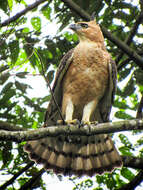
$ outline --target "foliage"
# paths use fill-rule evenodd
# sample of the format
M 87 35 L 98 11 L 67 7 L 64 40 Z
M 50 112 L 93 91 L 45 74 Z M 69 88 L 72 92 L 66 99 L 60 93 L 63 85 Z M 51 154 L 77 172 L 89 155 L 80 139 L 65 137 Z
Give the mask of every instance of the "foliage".
M 47 1 L 18 18 L 12 22 L 10 22 L 0 29 L 0 42 L 1 46 L 0 51 L 0 120 L 14 124 L 26 129 L 37 128 L 41 126 L 44 119 L 44 115 L 50 96 L 47 85 L 47 95 L 29 97 L 29 90 L 33 90 L 31 86 L 30 79 L 31 75 L 35 76 L 35 81 L 37 76 L 45 77 L 52 83 L 56 69 L 62 56 L 70 49 L 74 47 L 77 42 L 77 36 L 63 31 L 69 23 L 81 20 L 80 16 L 70 9 L 60 0 Z M 142 11 L 139 2 L 130 1 L 110 0 L 103 1 L 99 0 L 79 1 L 73 0 L 90 15 L 95 11 L 97 21 L 108 29 L 117 37 L 125 43 L 128 41 L 128 45 L 141 56 L 143 55 L 143 49 L 142 42 L 143 34 L 141 29 L 137 30 L 142 21 L 136 23 L 137 19 Z M 136 114 L 143 90 L 143 72 L 136 62 L 135 62 L 125 54 L 121 54 L 122 50 L 113 43 L 106 39 L 107 50 L 112 54 L 113 59 L 117 61 L 118 67 L 118 78 L 119 84 L 117 90 L 114 107 L 115 112 L 114 119 L 129 119 L 136 118 Z M 98 190 L 107 189 L 113 190 L 117 189 L 134 178 L 137 171 L 132 171 L 128 168 L 123 167 L 122 169 L 117 169 L 112 173 L 94 177 L 76 183 L 74 188 L 75 190 L 90 189 Z M 24 143 L 17 144 L 4 141 L 0 143 L 0 158 L 1 176 L 8 175 L 13 176 L 21 170 L 29 161 L 27 155 L 23 150 Z M 119 150 L 122 155 L 132 155 L 141 156 L 143 152 L 142 148 L 143 140 L 138 131 L 133 133 L 121 133 L 115 138 L 119 143 Z M 0 0 L 0 17 L 1 25 L 7 18 L 12 17 L 14 11 L 22 7 L 28 7 L 26 0 L 8 0 L 4 1 Z M 19 177 L 14 183 L 7 187 L 7 189 L 18 189 L 28 182 L 30 177 L 33 177 L 41 170 L 37 167 L 33 166 Z M 32 189 L 40 187 L 46 189 L 43 178 L 41 178 L 32 187 Z M 58 28 L 56 34 L 50 27 L 49 22 L 55 22 Z M 135 32 L 130 33 L 137 25 Z M 46 175 L 52 175 L 50 172 Z

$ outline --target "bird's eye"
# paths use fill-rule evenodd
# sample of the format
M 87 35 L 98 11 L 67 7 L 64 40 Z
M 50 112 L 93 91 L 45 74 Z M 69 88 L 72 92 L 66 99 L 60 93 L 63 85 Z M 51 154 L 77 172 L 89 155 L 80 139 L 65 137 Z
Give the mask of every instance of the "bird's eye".
M 84 23 L 80 23 L 81 27 L 86 28 L 88 28 L 88 24 Z

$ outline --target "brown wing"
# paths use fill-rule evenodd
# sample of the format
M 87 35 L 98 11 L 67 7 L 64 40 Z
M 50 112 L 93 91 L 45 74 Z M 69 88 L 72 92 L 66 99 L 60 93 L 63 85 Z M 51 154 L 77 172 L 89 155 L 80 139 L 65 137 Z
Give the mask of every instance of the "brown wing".
M 111 58 L 109 65 L 109 81 L 108 85 L 109 84 L 107 89 L 105 93 L 103 98 L 102 99 L 99 104 L 99 110 L 101 118 L 101 122 L 108 122 L 109 120 L 109 115 L 110 117 L 111 108 L 114 100 L 115 90 L 116 92 L 117 76 L 117 71 L 116 64 Z
M 68 69 L 70 64 L 72 63 L 73 54 L 73 50 L 75 49 L 71 49 L 68 53 L 66 53 L 62 59 L 57 71 L 54 83 L 52 90 L 53 93 L 56 101 L 59 107 L 60 108 L 61 108 L 62 100 L 62 81 L 64 77 L 64 76 Z M 44 126 L 48 126 L 56 124 L 57 120 L 60 119 L 60 115 L 53 99 L 52 97 L 51 99 L 48 106 L 45 116 L 45 122 Z

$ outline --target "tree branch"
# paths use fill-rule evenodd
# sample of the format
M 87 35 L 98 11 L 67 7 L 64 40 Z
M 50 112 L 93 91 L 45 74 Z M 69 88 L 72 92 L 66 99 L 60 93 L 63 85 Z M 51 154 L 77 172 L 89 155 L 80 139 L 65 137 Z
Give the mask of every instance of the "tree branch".
M 118 49 L 119 48 L 131 58 L 134 60 L 137 65 L 143 69 L 143 61 L 142 57 L 138 55 L 135 51 L 128 47 L 128 45 L 127 45 L 116 37 L 111 34 L 104 26 L 101 26 L 102 31 L 105 37 L 109 39 L 112 42 L 117 45 Z M 82 18 L 89 21 L 90 19 L 90 15 L 86 12 L 84 10 L 71 0 L 60 0 L 63 2 L 73 11 L 76 13 Z
M 14 125 L 7 122 L 1 121 L 0 122 L 0 130 L 13 131 L 26 131 L 27 129 L 17 126 Z
M 119 48 L 131 58 L 139 67 L 143 69 L 143 58 L 136 53 L 134 49 L 133 51 L 133 49 L 129 48 L 129 46 L 125 44 L 125 43 L 114 36 L 108 31 L 107 31 L 105 27 L 101 26 L 104 36 L 106 37 L 112 42 L 118 46 L 118 48 Z
M 143 178 L 143 158 L 134 157 L 126 156 L 122 156 L 123 163 L 125 167 L 130 167 L 136 169 L 141 169 L 139 173 L 128 183 L 122 187 L 118 189 L 121 190 L 129 190 L 127 189 L 133 190 L 142 182 Z M 143 104 L 143 95 L 142 97 L 139 104 L 136 116 L 136 118 L 140 119 L 143 118 L 142 112 Z
M 5 190 L 7 186 L 11 185 L 16 179 L 17 178 L 24 172 L 34 165 L 34 163 L 36 162 L 32 161 L 30 162 L 23 168 L 21 170 L 15 174 L 14 175 L 14 176 L 7 181 L 2 185 L 0 187 L 1 190 Z
M 142 169 L 143 171 L 143 158 L 136 157 L 130 156 L 122 156 L 123 164 L 125 167 L 130 167 L 136 169 Z
M 93 124 L 89 126 L 86 125 L 82 127 L 79 127 L 79 125 L 75 125 L 65 126 L 66 125 L 60 126 L 52 126 L 35 130 L 23 131 L 11 131 L 1 130 L 0 133 L 0 140 L 9 141 L 19 142 L 31 140 L 35 140 L 46 137 L 50 136 L 51 137 L 55 137 L 59 135 L 82 135 L 86 136 L 98 134 L 112 133 L 121 131 L 138 130 L 142 130 L 143 128 L 143 119 L 136 119 L 132 120 L 128 120 L 118 121 L 110 123 L 104 123 L 96 125 L 93 125 Z
M 123 66 L 124 68 L 128 63 L 129 65 L 129 63 L 131 60 L 129 57 L 123 61 L 119 64 L 117 66 L 117 71 L 121 70 Z M 116 62 L 116 61 L 115 60 L 115 62 Z
M 21 187 L 19 190 L 32 189 L 34 188 L 32 188 L 35 183 L 37 183 L 37 182 L 41 176 L 45 171 L 45 169 L 43 168 L 38 172 L 27 182 L 22 186 Z
M 135 189 L 143 180 L 143 170 L 141 170 L 134 178 L 132 181 L 120 188 L 117 190 L 135 190 Z
M 35 8 L 41 4 L 47 1 L 48 0 L 38 0 L 36 1 L 32 4 L 28 5 L 25 9 L 13 16 L 6 20 L 0 24 L 0 27 L 3 27 L 9 25 L 10 23 L 15 21 L 23 15 L 27 13 L 29 11 Z
M 90 16 L 87 12 L 82 9 L 81 7 L 71 0 L 62 0 L 60 1 L 64 2 L 64 4 L 72 10 L 83 19 L 87 21 L 89 21 L 91 17 Z
M 135 36 L 139 26 L 142 22 L 143 20 L 143 13 L 141 10 L 141 12 L 138 16 L 135 23 L 134 24 L 131 30 L 130 31 L 130 32 L 127 39 L 125 41 L 126 44 L 129 45 L 130 45 L 132 41 L 134 36 Z M 120 54 L 119 55 L 116 60 L 115 60 L 117 64 L 118 64 L 124 53 L 123 52 Z
M 138 108 L 136 116 L 137 119 L 142 119 L 143 117 L 143 95 L 142 95 Z

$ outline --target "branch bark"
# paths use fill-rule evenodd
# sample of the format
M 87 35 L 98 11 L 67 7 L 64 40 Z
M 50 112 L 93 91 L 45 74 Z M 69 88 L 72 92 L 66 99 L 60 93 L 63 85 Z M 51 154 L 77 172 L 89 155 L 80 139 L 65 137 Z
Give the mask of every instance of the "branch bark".
M 110 123 L 104 123 L 96 125 L 93 125 L 93 124 L 89 126 L 85 125 L 86 126 L 81 127 L 78 125 L 73 125 L 67 126 L 63 125 L 57 126 L 52 126 L 35 130 L 23 131 L 11 131 L 1 130 L 0 133 L 0 140 L 9 141 L 19 142 L 31 140 L 37 140 L 41 138 L 48 137 L 48 136 L 53 137 L 60 135 L 80 135 L 87 136 L 92 135 L 118 132 L 122 131 L 137 130 L 142 130 L 143 128 L 143 119 L 136 119 L 132 120 L 128 120 L 118 121 Z
M 123 164 L 125 167 L 130 167 L 136 169 L 142 169 L 143 171 L 143 158 L 136 157 L 130 156 L 122 156 Z
M 138 106 L 138 108 L 136 116 L 137 119 L 142 119 L 143 117 L 143 94 L 140 101 L 140 102 Z
M 105 37 L 109 39 L 112 42 L 125 53 L 131 58 L 132 58 L 137 65 L 143 69 L 143 61 L 142 57 L 138 55 L 135 51 L 128 47 L 128 45 L 123 42 L 116 37 L 111 34 L 104 26 L 101 26 L 102 31 Z M 82 18 L 88 21 L 90 20 L 90 15 L 86 12 L 84 10 L 71 0 L 60 0 L 63 2 L 73 11 L 76 13 Z
M 0 122 L 0 130 L 13 131 L 25 131 L 27 130 L 21 127 L 17 126 L 16 126 L 7 122 L 1 121 Z
M 36 1 L 32 4 L 31 4 L 28 6 L 23 10 L 12 17 L 11 17 L 0 24 L 0 27 L 2 27 L 6 26 L 15 21 L 19 18 L 25 14 L 29 11 L 37 7 L 41 4 L 47 1 L 48 0 L 38 0 Z

